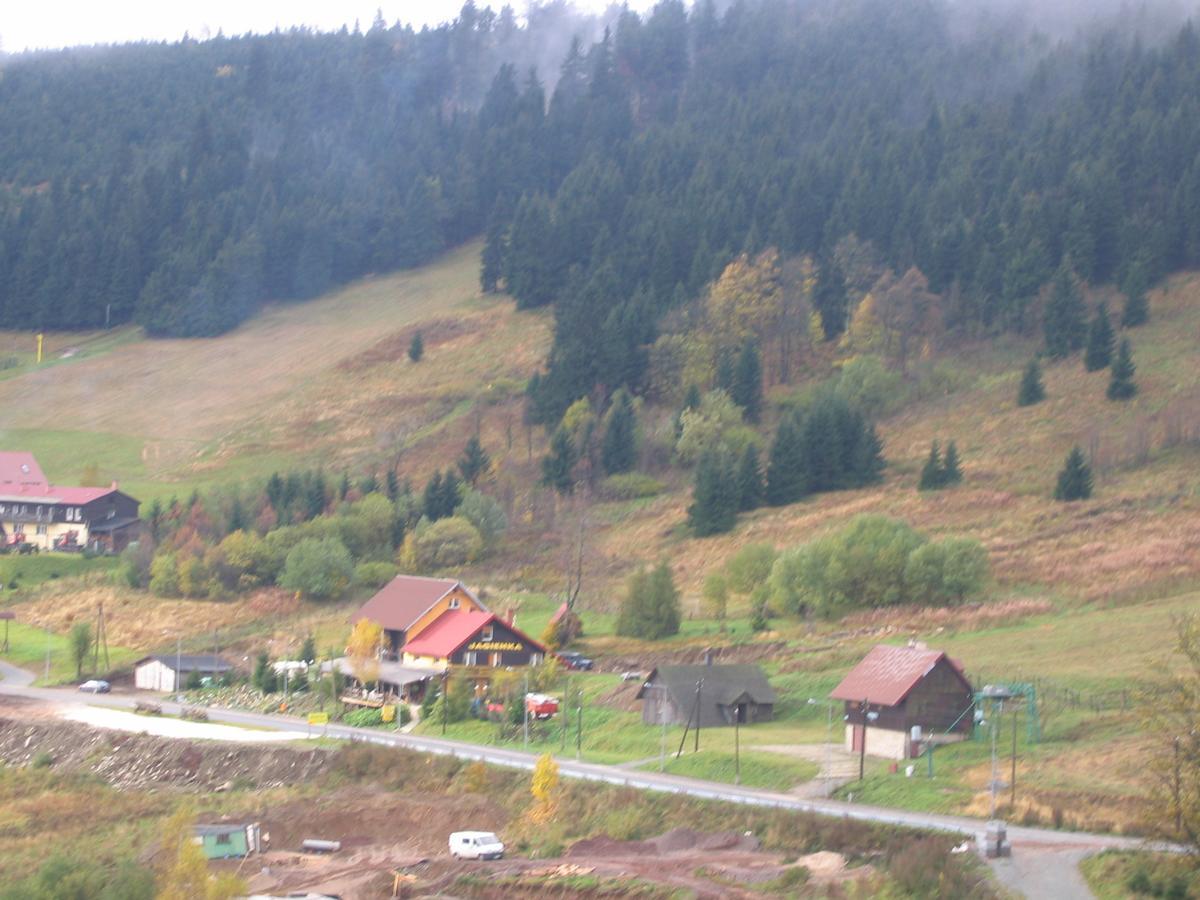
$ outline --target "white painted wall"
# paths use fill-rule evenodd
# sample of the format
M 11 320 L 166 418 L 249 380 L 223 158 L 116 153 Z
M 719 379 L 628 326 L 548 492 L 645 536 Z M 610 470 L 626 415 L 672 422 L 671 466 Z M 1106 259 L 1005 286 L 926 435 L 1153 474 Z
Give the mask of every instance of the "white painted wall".
M 135 668 L 135 687 L 139 689 L 166 692 L 175 691 L 175 674 L 173 669 L 156 660 L 150 660 L 140 665 Z
M 903 760 L 907 758 L 909 739 L 907 732 L 884 729 L 868 725 L 866 735 L 866 755 L 888 759 Z M 846 752 L 858 754 L 853 745 L 853 737 L 854 725 L 846 724 L 844 738 L 844 745 Z

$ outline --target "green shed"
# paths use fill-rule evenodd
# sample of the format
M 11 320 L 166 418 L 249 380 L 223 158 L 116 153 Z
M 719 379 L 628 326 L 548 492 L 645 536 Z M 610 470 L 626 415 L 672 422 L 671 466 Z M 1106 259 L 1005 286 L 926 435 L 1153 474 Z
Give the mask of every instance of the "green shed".
M 256 823 L 249 824 L 237 823 L 197 825 L 193 828 L 194 839 L 202 848 L 204 855 L 207 859 L 221 859 L 245 856 L 260 851 L 260 826 Z

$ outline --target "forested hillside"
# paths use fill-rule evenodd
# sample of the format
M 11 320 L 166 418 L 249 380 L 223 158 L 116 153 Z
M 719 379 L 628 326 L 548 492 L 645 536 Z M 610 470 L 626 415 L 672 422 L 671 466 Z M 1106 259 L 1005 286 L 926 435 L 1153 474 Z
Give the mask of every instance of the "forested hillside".
M 832 340 L 847 328 L 854 294 L 844 243 L 848 236 L 896 273 L 916 269 L 945 329 L 1026 330 L 1037 321 L 1039 291 L 1059 271 L 1091 283 L 1115 282 L 1132 297 L 1169 270 L 1195 265 L 1200 257 L 1200 41 L 1189 24 L 1161 43 L 1145 43 L 1124 26 L 1057 44 L 1023 28 L 963 28 L 959 6 L 932 2 L 745 0 L 720 13 L 711 0 L 689 7 L 666 0 L 642 17 L 626 10 L 593 42 L 595 24 L 552 5 L 526 23 L 468 5 L 454 24 L 419 32 L 378 22 L 367 33 L 287 34 L 13 57 L 3 61 L 0 151 L 0 326 L 75 328 L 133 320 L 162 335 L 210 335 L 235 326 L 265 300 L 308 297 L 367 272 L 413 265 L 486 230 L 484 288 L 506 287 L 524 307 L 554 303 L 557 331 L 545 374 L 532 385 L 539 418 L 552 423 L 572 401 L 599 386 L 645 388 L 650 346 L 664 314 L 700 294 L 738 255 L 771 249 L 811 267 L 810 315 L 786 327 Z M 550 72 L 544 60 L 574 33 L 584 34 Z

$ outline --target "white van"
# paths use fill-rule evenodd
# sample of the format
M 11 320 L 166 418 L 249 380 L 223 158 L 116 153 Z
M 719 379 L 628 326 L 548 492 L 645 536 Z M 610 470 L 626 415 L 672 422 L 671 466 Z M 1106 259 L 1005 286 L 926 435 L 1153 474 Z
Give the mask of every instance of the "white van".
M 478 831 L 465 831 L 451 834 L 449 838 L 449 849 L 452 857 L 459 859 L 499 859 L 503 857 L 504 851 L 504 845 L 494 833 Z

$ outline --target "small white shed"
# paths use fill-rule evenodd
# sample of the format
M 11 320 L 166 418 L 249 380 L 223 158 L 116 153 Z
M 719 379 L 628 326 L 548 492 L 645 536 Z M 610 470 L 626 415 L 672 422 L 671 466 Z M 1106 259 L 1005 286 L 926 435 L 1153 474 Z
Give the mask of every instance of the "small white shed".
M 134 674 L 134 684 L 137 689 L 164 692 L 176 691 L 185 685 L 187 677 L 193 672 L 209 676 L 219 675 L 232 669 L 232 665 L 221 657 L 210 655 L 163 654 L 144 658 L 135 663 Z

